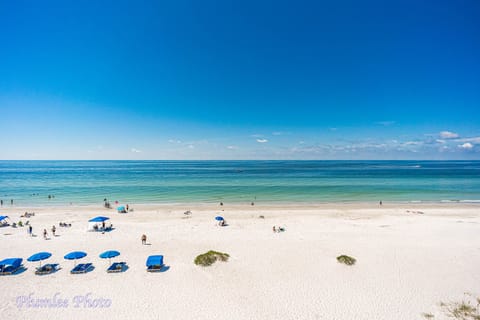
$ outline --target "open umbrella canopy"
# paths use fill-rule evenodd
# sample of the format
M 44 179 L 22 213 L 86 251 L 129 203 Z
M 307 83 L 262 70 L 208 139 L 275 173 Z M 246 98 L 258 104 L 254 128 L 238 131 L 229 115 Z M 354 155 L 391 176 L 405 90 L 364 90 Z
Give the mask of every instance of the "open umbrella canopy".
M 79 251 L 75 251 L 75 252 L 68 253 L 68 254 L 64 256 L 64 258 L 70 260 L 74 260 L 82 258 L 88 255 L 87 254 L 87 253 Z
M 100 216 L 93 218 L 88 221 L 90 222 L 102 222 L 110 219 L 111 218 Z
M 113 250 L 109 250 L 111 251 L 106 251 L 100 254 L 99 257 L 104 259 L 108 258 L 108 259 L 119 256 L 120 254 L 120 252 Z
M 215 220 L 220 221 L 224 220 L 224 218 L 220 216 L 216 216 L 215 219 Z
M 125 211 L 125 206 L 121 206 L 117 207 L 117 210 L 120 211 Z
M 0 221 L 4 220 L 5 219 L 9 217 L 7 216 L 0 216 Z
M 50 258 L 52 254 L 48 252 L 40 252 L 31 256 L 26 260 L 31 262 L 44 260 Z

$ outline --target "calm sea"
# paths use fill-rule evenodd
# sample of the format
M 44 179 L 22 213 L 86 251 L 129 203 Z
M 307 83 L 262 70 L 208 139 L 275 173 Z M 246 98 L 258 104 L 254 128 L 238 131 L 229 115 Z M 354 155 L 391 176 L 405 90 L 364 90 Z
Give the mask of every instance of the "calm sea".
M 53 205 L 102 203 L 104 198 L 122 203 L 172 203 L 195 202 L 323 202 L 356 201 L 463 201 L 480 202 L 480 161 L 0 161 L 0 197 L 4 202 L 3 206 L 9 206 L 12 198 L 15 205 Z M 48 195 L 55 196 L 49 200 Z

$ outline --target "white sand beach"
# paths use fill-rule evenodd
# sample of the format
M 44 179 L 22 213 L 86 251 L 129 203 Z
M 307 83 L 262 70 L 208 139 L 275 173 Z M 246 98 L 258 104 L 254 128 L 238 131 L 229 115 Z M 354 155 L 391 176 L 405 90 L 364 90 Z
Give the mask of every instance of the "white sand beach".
M 439 306 L 440 301 L 460 301 L 466 292 L 480 297 L 480 204 L 408 204 L 379 204 L 257 205 L 201 204 L 195 205 L 131 205 L 135 211 L 124 215 L 99 206 L 44 207 L 40 208 L 2 207 L 2 212 L 16 222 L 30 220 L 35 237 L 30 237 L 25 227 L 0 227 L 1 250 L 0 258 L 21 257 L 27 270 L 17 275 L 0 277 L 0 314 L 3 319 L 237 319 L 424 319 L 423 312 L 430 313 L 437 319 L 446 319 Z M 62 270 L 50 275 L 38 276 L 33 273 L 39 262 L 26 262 L 29 256 L 40 251 L 49 251 L 54 255 L 44 262 L 60 263 Z M 96 268 L 87 274 L 71 275 L 73 262 L 62 258 L 66 254 L 77 249 L 89 253 L 81 262 L 92 262 Z M 126 261 L 130 267 L 125 273 L 107 274 L 108 261 L 97 257 L 102 251 L 116 249 L 122 254 L 111 261 Z M 193 261 L 196 256 L 209 250 L 216 250 L 230 254 L 229 262 L 217 262 L 211 267 L 196 266 Z M 87 232 L 87 221 L 96 216 L 109 216 L 115 229 L 108 233 Z M 163 254 L 168 270 L 157 273 L 146 273 L 145 260 L 151 254 Z M 65 299 L 68 305 L 35 306 L 25 299 Z M 336 257 L 342 254 L 358 259 L 353 267 L 338 263 Z M 227 220 L 229 226 L 219 227 L 213 218 L 220 214 Z M 84 298 L 102 303 L 105 307 L 90 307 Z M 283 226 L 287 231 L 276 234 L 272 231 L 272 226 Z M 36 213 L 29 219 L 19 217 L 25 211 Z M 43 240 L 42 229 L 48 229 L 50 240 Z M 147 234 L 147 245 L 141 245 L 141 234 Z M 50 230 L 55 223 L 58 237 L 53 237 Z M 71 223 L 72 227 L 58 227 L 59 222 Z M 193 211 L 189 218 L 182 213 L 187 210 Z

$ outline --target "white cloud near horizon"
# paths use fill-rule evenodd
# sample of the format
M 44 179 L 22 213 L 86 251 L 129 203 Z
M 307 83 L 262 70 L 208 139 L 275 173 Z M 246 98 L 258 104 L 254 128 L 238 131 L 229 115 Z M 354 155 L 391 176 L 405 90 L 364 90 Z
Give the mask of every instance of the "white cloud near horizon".
M 458 147 L 465 150 L 469 150 L 473 149 L 474 145 L 469 142 L 467 142 L 461 145 L 458 145 Z
M 454 139 L 459 138 L 459 135 L 460 134 L 449 131 L 441 131 L 439 134 L 439 136 L 443 139 Z
M 376 122 L 376 124 L 384 126 L 390 126 L 396 123 L 394 122 L 396 121 L 378 121 L 380 122 Z
M 140 150 L 135 148 L 131 148 L 131 152 L 134 153 L 140 153 L 143 151 Z
M 269 141 L 266 139 L 257 139 L 255 140 L 259 143 L 266 143 Z
M 469 142 L 473 144 L 480 144 L 480 137 L 472 137 L 470 138 L 464 138 L 458 139 L 455 141 L 462 142 Z

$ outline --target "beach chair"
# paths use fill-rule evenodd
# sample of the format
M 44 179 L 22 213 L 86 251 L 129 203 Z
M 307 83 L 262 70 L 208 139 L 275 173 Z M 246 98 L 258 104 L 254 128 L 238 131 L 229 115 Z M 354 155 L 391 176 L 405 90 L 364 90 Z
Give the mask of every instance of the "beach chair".
M 126 262 L 116 262 L 112 264 L 107 270 L 108 273 L 114 273 L 123 272 L 126 266 Z
M 163 260 L 163 256 L 161 255 L 151 255 L 153 256 L 149 256 L 146 262 L 147 270 L 147 272 L 157 272 L 161 271 L 164 265 Z
M 59 270 L 58 268 L 58 264 L 46 264 L 46 265 L 36 268 L 35 274 L 38 275 L 44 275 L 48 274 L 53 273 Z
M 72 274 L 78 274 L 87 273 L 90 268 L 92 267 L 92 263 L 88 263 L 84 264 L 79 264 L 73 268 L 70 272 Z
M 0 275 L 11 275 L 18 271 L 19 269 L 23 267 L 22 262 L 23 259 L 19 258 L 10 258 L 0 261 Z

